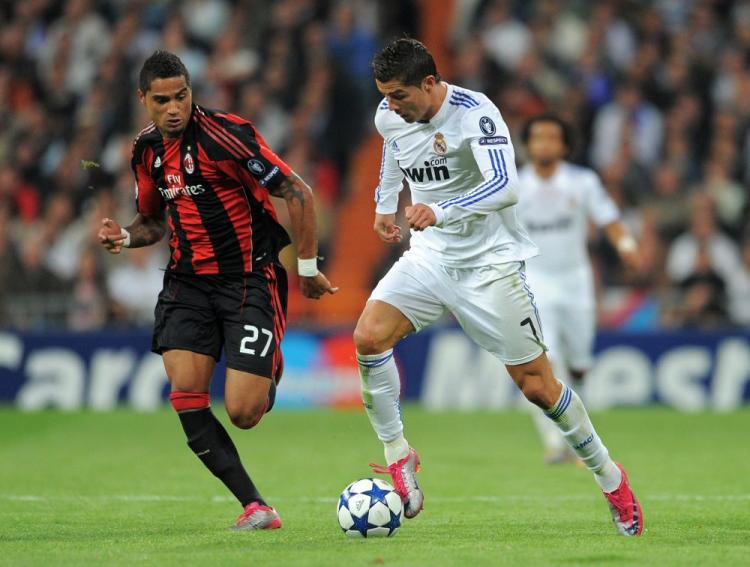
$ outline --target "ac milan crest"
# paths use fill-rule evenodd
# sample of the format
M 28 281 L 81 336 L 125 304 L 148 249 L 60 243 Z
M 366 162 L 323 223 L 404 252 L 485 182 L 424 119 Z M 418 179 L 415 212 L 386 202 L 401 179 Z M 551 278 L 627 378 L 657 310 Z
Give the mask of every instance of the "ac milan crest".
M 194 162 L 192 156 L 188 152 L 185 156 L 183 163 L 185 170 L 188 174 L 192 174 L 194 171 Z

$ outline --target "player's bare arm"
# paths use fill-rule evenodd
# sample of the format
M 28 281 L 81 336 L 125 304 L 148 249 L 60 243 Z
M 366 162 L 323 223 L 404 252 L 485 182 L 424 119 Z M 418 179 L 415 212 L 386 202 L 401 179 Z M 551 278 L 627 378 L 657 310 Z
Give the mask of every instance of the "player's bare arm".
M 130 225 L 124 229 L 115 220 L 107 218 L 102 219 L 101 227 L 98 236 L 101 243 L 110 253 L 119 254 L 123 247 L 136 248 L 150 245 L 159 242 L 167 232 L 167 223 L 163 213 L 159 216 L 147 216 L 139 213 Z
M 406 218 L 409 224 L 410 228 L 419 231 L 423 230 L 437 223 L 437 219 L 432 209 L 428 206 L 422 203 L 419 203 L 405 209 Z
M 272 195 L 284 199 L 289 213 L 294 240 L 297 247 L 298 258 L 303 261 L 317 259 L 317 243 L 316 224 L 313 193 L 310 187 L 292 171 L 275 189 L 271 190 Z M 305 297 L 313 299 L 318 299 L 326 293 L 333 294 L 338 291 L 338 287 L 333 287 L 324 274 L 318 271 L 315 275 L 306 276 L 300 273 L 300 283 L 302 292 Z
M 620 221 L 615 221 L 606 225 L 603 229 L 609 241 L 617 250 L 621 260 L 627 268 L 637 272 L 642 268 L 642 259 L 639 251 L 637 242 L 625 225 Z
M 391 243 L 399 243 L 402 239 L 401 227 L 396 224 L 396 214 L 380 214 L 376 213 L 373 229 L 384 242 Z

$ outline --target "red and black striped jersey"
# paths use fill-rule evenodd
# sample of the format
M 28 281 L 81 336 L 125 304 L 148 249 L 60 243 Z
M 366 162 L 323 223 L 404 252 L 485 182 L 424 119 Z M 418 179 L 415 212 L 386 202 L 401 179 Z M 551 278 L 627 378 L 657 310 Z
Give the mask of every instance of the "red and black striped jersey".
M 140 132 L 134 143 L 132 165 L 136 179 L 136 203 L 138 212 L 146 216 L 161 215 L 165 208 L 171 235 L 170 241 L 171 257 L 167 269 L 178 272 L 200 274 L 248 273 L 275 259 L 281 249 L 290 243 L 290 238 L 278 220 L 268 193 L 290 174 L 290 168 L 267 147 L 263 139 L 250 122 L 235 115 L 193 105 L 192 114 L 183 135 L 177 139 L 163 138 L 153 123 Z

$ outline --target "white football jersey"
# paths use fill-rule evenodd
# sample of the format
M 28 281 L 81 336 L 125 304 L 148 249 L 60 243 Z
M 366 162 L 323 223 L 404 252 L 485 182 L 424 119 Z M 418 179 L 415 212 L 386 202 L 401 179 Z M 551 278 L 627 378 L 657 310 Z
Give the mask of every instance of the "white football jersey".
M 436 115 L 426 122 L 407 123 L 394 112 L 389 110 L 385 98 L 379 105 L 374 122 L 384 141 L 379 185 L 376 190 L 376 212 L 382 214 L 396 213 L 399 195 L 404 177 L 410 185 L 412 204 L 427 203 L 436 214 L 438 224 L 423 231 L 412 231 L 410 244 L 413 254 L 426 255 L 447 267 L 464 268 L 525 260 L 539 253 L 517 218 L 515 205 L 519 194 L 514 152 L 508 129 L 497 108 L 485 95 L 444 83 L 447 87 L 447 95 Z
M 530 163 L 521 168 L 519 175 L 521 188 L 518 209 L 519 217 L 540 249 L 540 255 L 527 263 L 529 278 L 541 297 L 543 288 L 556 288 L 556 295 L 563 294 L 569 298 L 574 288 L 578 302 L 588 297 L 593 300 L 593 285 L 590 262 L 587 249 L 587 236 L 589 219 L 601 227 L 619 219 L 619 210 L 602 185 L 597 174 L 593 170 L 562 161 L 552 176 L 546 180 L 538 175 Z
M 619 211 L 602 185 L 597 174 L 592 170 L 562 161 L 553 175 L 548 180 L 538 176 L 530 163 L 520 169 L 521 194 L 518 210 L 519 216 L 541 251 L 541 255 L 534 261 L 534 265 L 554 273 L 575 268 L 589 262 L 586 245 L 589 219 L 599 226 L 604 226 L 619 219 Z

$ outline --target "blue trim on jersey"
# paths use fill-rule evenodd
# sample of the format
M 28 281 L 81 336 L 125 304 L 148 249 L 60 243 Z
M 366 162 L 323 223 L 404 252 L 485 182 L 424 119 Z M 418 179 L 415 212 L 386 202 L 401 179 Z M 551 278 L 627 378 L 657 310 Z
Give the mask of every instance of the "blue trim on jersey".
M 467 193 L 439 202 L 438 204 L 441 208 L 445 208 L 451 205 L 456 204 L 460 201 L 471 198 L 495 187 L 498 183 L 502 181 L 504 177 L 498 166 L 498 162 L 496 159 L 496 154 L 500 151 L 495 149 L 488 150 L 494 175 L 490 180 L 486 181 L 481 185 L 475 189 Z
M 383 146 L 381 156 L 381 164 L 379 174 L 379 179 L 382 183 L 382 179 L 385 165 L 386 141 L 384 139 Z M 380 199 L 381 187 L 380 182 L 375 191 L 375 202 L 380 204 Z
M 474 108 L 471 106 L 467 103 L 462 103 L 456 102 L 452 99 L 449 100 L 449 105 L 460 107 L 463 107 L 469 109 Z
M 471 200 L 467 201 L 460 201 L 454 204 L 459 204 L 465 206 L 473 204 L 479 201 L 483 200 L 493 194 L 503 189 L 508 184 L 509 180 L 508 176 L 505 161 L 502 152 L 498 152 L 499 154 L 499 158 L 503 172 L 503 179 L 501 184 L 484 193 L 485 194 L 478 195 Z
M 393 356 L 392 350 L 388 355 L 380 359 L 372 360 L 368 361 L 364 361 L 357 357 L 357 361 L 359 365 L 369 368 L 373 368 L 381 366 L 388 362 Z
M 484 183 L 474 190 L 468 193 L 454 197 L 444 201 L 438 202 L 438 206 L 444 209 L 452 205 L 468 205 L 484 199 L 489 196 L 501 190 L 507 185 L 509 180 L 505 163 L 501 150 L 491 149 L 488 150 L 494 174 L 492 178 Z
M 459 95 L 465 97 L 470 101 L 474 103 L 479 104 L 478 100 L 469 94 L 468 92 L 460 90 L 454 87 L 453 94 L 455 95 Z
M 553 420 L 557 420 L 567 409 L 570 403 L 572 396 L 570 388 L 566 386 L 563 386 L 565 389 L 560 401 L 557 405 L 553 410 L 549 412 L 544 412 L 548 417 Z
M 466 93 L 459 91 L 454 89 L 451 98 L 459 99 L 469 103 L 469 106 L 477 107 L 481 104 L 477 100 Z

